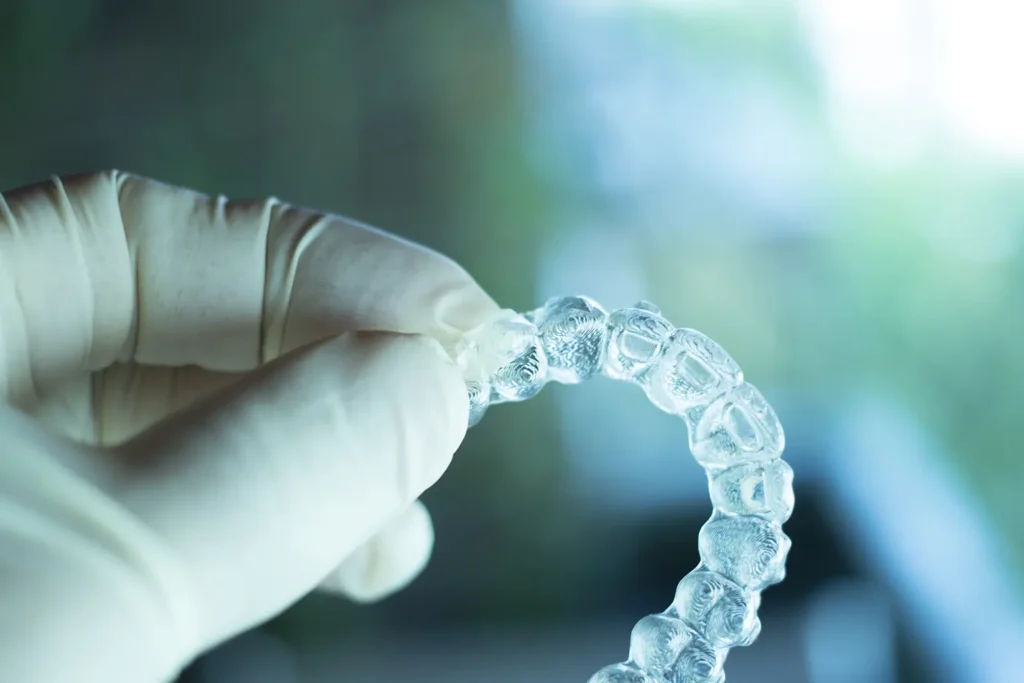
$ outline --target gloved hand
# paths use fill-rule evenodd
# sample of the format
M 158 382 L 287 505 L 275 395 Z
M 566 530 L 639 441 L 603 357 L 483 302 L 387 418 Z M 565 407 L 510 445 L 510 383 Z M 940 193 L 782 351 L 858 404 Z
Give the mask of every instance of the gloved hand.
M 170 680 L 198 653 L 277 614 L 319 585 L 366 602 L 403 587 L 422 570 L 432 548 L 432 526 L 417 497 L 444 472 L 467 427 L 467 400 L 463 380 L 441 348 L 499 313 L 496 305 L 459 266 L 436 253 L 347 220 L 288 206 L 277 201 L 231 202 L 115 172 L 58 179 L 0 196 L 0 595 L 0 680 L 22 683 L 153 683 Z

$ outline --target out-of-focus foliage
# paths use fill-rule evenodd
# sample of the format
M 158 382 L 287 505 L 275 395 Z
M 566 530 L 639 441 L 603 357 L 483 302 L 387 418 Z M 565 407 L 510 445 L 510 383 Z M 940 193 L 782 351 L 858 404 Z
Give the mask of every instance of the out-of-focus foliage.
M 209 192 L 239 197 L 268 195 L 356 217 L 439 249 L 457 259 L 503 304 L 520 310 L 538 304 L 550 253 L 565 240 L 581 248 L 613 238 L 629 245 L 645 291 L 673 321 L 707 331 L 734 354 L 757 385 L 794 398 L 783 420 L 796 427 L 790 448 L 811 451 L 833 438 L 828 427 L 854 393 L 871 390 L 909 408 L 971 488 L 1024 577 L 1024 464 L 1015 437 L 1022 410 L 1024 257 L 1024 162 L 975 150 L 944 128 L 927 129 L 916 152 L 885 163 L 889 143 L 855 144 L 844 125 L 861 117 L 835 96 L 825 41 L 807 16 L 841 4 L 770 1 L 752 3 L 569 1 L 188 0 L 171 3 L 116 0 L 0 1 L 0 187 L 8 188 L 51 175 L 114 166 Z M 695 533 L 703 518 L 690 509 L 641 522 L 604 509 L 596 493 L 581 504 L 567 492 L 578 473 L 565 452 L 572 435 L 559 420 L 560 386 L 523 405 L 496 409 L 470 433 L 450 472 L 427 496 L 439 532 L 434 564 L 409 592 L 370 611 L 314 597 L 273 626 L 292 642 L 331 642 L 341 633 L 425 632 L 448 625 L 545 624 L 577 616 L 663 608 L 674 577 L 696 562 Z M 814 505 L 831 494 L 803 481 L 798 467 L 792 578 L 764 601 L 795 612 L 814 581 L 855 567 Z M 573 288 L 613 279 L 613 269 L 569 263 Z M 876 45 L 865 41 L 852 52 L 870 62 Z M 642 453 L 622 453 L 623 470 L 639 465 Z M 902 117 L 898 98 L 881 111 Z

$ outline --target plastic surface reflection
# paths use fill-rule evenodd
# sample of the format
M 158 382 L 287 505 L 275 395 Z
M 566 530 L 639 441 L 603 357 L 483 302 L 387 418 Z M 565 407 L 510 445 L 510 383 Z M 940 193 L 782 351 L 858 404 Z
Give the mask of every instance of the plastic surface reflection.
M 558 297 L 529 313 L 506 317 L 470 335 L 455 352 L 456 361 L 465 372 L 470 399 L 470 426 L 480 421 L 490 405 L 525 400 L 536 395 L 548 381 L 575 384 L 599 374 L 640 386 L 655 406 L 683 418 L 689 432 L 690 449 L 707 474 L 714 511 L 699 533 L 700 564 L 679 582 L 673 602 L 663 613 L 643 617 L 632 630 L 628 660 L 599 670 L 589 683 L 716 683 L 724 680 L 724 664 L 729 648 L 750 645 L 762 629 L 757 613 L 763 589 L 783 580 L 791 542 L 781 528 L 794 509 L 793 471 L 781 458 L 785 443 L 783 430 L 773 409 L 754 386 L 745 382 L 740 367 L 718 344 L 695 330 L 674 328 L 654 305 L 644 302 L 610 313 L 586 297 Z

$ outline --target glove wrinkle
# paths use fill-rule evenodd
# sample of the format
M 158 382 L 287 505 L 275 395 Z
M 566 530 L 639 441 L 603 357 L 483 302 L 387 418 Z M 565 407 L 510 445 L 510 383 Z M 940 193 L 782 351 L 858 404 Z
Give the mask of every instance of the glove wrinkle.
M 267 229 L 263 312 L 261 328 L 261 362 L 266 362 L 290 350 L 286 346 L 286 333 L 296 277 L 301 259 L 305 251 L 317 241 L 329 224 L 329 218 L 323 214 L 299 211 L 270 198 L 266 204 Z M 340 326 L 333 333 L 341 332 L 344 328 Z M 305 344 L 319 339 L 305 339 Z
M 41 392 L 37 382 L 29 354 L 28 325 L 26 307 L 12 272 L 6 261 L 4 251 L 0 249 L 0 282 L 10 283 L 0 287 L 0 315 L 6 323 L 0 336 L 0 389 L 4 398 L 19 406 L 30 407 L 39 403 Z

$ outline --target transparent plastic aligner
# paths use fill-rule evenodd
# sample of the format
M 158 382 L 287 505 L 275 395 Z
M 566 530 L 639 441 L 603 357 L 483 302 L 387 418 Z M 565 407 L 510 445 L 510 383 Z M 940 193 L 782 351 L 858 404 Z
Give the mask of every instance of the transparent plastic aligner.
M 713 514 L 697 536 L 702 563 L 679 582 L 672 604 L 662 613 L 640 618 L 631 634 L 628 660 L 601 668 L 588 683 L 724 683 L 724 663 L 730 648 L 751 645 L 762 630 L 758 613 L 763 589 L 783 580 L 791 542 L 780 526 L 793 514 L 793 470 L 780 458 L 785 445 L 784 432 L 774 411 L 755 386 L 745 382 L 739 365 L 715 342 L 695 330 L 674 328 L 653 305 L 645 302 L 607 313 L 599 304 L 585 297 L 559 297 L 524 315 L 510 314 L 467 336 L 452 353 L 465 376 L 470 406 L 470 426 L 479 421 L 491 404 L 526 400 L 537 394 L 549 380 L 574 385 L 598 374 L 639 385 L 658 408 L 681 417 L 688 430 L 690 451 L 707 472 Z
M 631 634 L 629 661 L 658 679 L 691 683 L 703 683 L 717 680 L 722 672 L 726 654 L 726 649 L 717 649 L 699 632 L 691 628 L 681 620 L 668 614 L 645 616 L 635 625 Z
M 661 352 L 650 370 L 651 374 L 646 386 L 648 396 L 652 403 L 668 413 L 682 414 L 690 409 L 706 403 L 741 383 L 743 378 L 741 368 L 718 344 L 699 332 L 688 329 L 678 329 L 663 343 Z
M 491 393 L 492 389 L 489 379 L 478 367 L 466 381 L 469 404 L 469 413 L 468 426 L 471 427 L 477 424 L 483 417 L 490 404 Z
M 675 597 L 670 610 L 702 634 L 716 647 L 729 648 L 737 646 L 746 646 L 752 643 L 760 633 L 761 625 L 757 612 L 760 605 L 760 593 L 746 590 L 724 576 L 703 567 L 699 567 L 683 578 L 678 584 Z
M 765 464 L 742 464 L 710 475 L 710 494 L 714 508 L 728 514 L 761 516 L 781 524 L 788 520 L 794 507 L 793 472 L 790 466 L 782 459 Z
M 785 576 L 785 562 L 791 543 L 779 525 L 759 517 L 749 516 L 732 517 L 715 515 L 701 528 L 698 538 L 698 546 L 703 564 L 749 590 L 761 590 L 767 586 L 781 582 Z
M 589 683 L 661 683 L 661 681 L 653 677 L 643 670 L 634 665 L 627 663 L 620 663 L 605 666 L 597 672 L 589 679 Z
M 613 379 L 646 383 L 647 371 L 660 354 L 663 343 L 667 340 L 674 330 L 673 326 L 661 316 L 657 308 L 646 302 L 640 302 L 629 308 L 621 309 L 610 314 L 608 321 L 608 335 L 606 356 L 603 370 L 604 374 Z
M 526 400 L 537 394 L 548 380 L 548 365 L 547 358 L 541 346 L 537 327 L 524 316 L 520 315 L 500 320 L 476 333 L 472 339 L 472 350 L 477 356 L 468 366 L 481 371 L 490 387 L 489 400 L 491 404 Z M 475 377 L 474 381 L 480 381 L 480 377 Z
M 700 415 L 696 423 L 696 428 L 690 430 L 690 448 L 696 459 L 706 467 L 725 467 L 742 462 L 766 462 L 778 458 L 784 449 L 785 441 L 781 425 L 774 411 L 757 389 L 749 383 L 743 383 L 713 401 Z
M 607 333 L 607 314 L 595 301 L 582 297 L 561 297 L 551 299 L 532 316 L 538 329 L 542 347 L 548 361 L 549 376 L 554 381 L 567 384 L 574 384 L 590 378 L 600 370 Z

